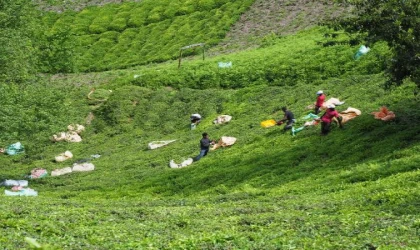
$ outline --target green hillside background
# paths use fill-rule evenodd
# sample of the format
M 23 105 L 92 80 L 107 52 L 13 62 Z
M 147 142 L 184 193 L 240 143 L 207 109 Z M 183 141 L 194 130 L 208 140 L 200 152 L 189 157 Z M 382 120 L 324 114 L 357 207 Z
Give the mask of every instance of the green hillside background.
M 39 192 L 38 197 L 9 197 L 2 195 L 0 222 L 1 227 L 0 246 L 4 249 L 263 249 L 417 249 L 420 243 L 419 190 L 420 137 L 417 86 L 408 79 L 401 86 L 385 89 L 384 69 L 392 54 L 384 42 L 373 44 L 369 53 L 357 60 L 352 57 L 362 43 L 350 34 L 317 25 L 324 16 L 349 13 L 343 6 L 322 1 L 316 4 L 310 1 L 168 1 L 143 1 L 121 2 L 117 1 L 75 1 L 64 5 L 59 1 L 49 1 L 39 5 L 41 13 L 38 24 L 44 40 L 40 44 L 41 63 L 36 78 L 21 84 L 0 81 L 1 110 L 0 142 L 3 147 L 19 141 L 25 146 L 25 154 L 0 156 L 0 178 L 5 179 L 22 179 L 34 168 L 40 167 L 52 171 L 100 153 L 101 158 L 90 160 L 95 166 L 95 171 L 31 180 L 29 186 Z M 296 127 L 302 126 L 319 89 L 345 102 L 337 111 L 352 107 L 362 110 L 361 115 L 345 124 L 344 129 L 334 128 L 328 136 L 320 137 L 320 126 L 308 128 L 293 136 L 280 127 L 262 128 L 260 122 L 267 119 L 281 119 L 281 106 L 288 106 L 298 119 Z M 169 160 L 179 162 L 198 154 L 200 137 L 206 131 L 214 140 L 224 136 L 236 137 L 237 141 L 233 146 L 212 151 L 200 161 L 181 169 L 169 169 Z M 51 142 L 52 135 L 65 130 L 71 122 L 85 125 L 81 143 Z M 208 44 L 205 60 L 199 50 L 186 52 L 180 68 L 177 59 L 180 47 L 199 42 Z M 376 121 L 370 113 L 378 110 L 383 105 L 396 113 L 396 120 L 390 122 Z M 204 118 L 195 131 L 189 128 L 189 115 L 199 112 Z M 146 145 L 153 140 L 177 140 L 157 150 L 149 150 Z M 69 149 L 75 157 L 62 163 L 54 163 L 54 157 Z M 213 120 L 222 113 L 234 117 L 228 124 L 214 125 Z M 232 62 L 232 68 L 218 68 L 218 62 Z M 93 87 L 95 92 L 87 98 Z

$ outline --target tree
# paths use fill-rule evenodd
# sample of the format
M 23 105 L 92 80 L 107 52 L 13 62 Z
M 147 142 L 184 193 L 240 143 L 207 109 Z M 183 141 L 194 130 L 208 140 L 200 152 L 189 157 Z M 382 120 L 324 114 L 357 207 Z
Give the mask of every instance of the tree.
M 338 2 L 344 3 L 354 7 L 354 15 L 342 20 L 335 21 L 333 25 L 336 28 L 343 28 L 347 31 L 363 36 L 367 43 L 374 43 L 380 41 L 385 41 L 391 49 L 394 57 L 387 64 L 386 74 L 389 78 L 388 85 L 400 85 L 405 78 L 409 78 L 420 87 L 420 7 L 418 0 L 339 0 Z

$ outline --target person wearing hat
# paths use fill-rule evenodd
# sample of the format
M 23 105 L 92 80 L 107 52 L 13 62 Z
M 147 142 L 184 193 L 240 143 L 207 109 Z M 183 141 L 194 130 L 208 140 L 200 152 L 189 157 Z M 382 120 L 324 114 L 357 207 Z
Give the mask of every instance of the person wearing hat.
M 330 132 L 331 128 L 331 123 L 334 117 L 336 117 L 338 121 L 340 129 L 341 128 L 343 128 L 342 123 L 342 118 L 339 114 L 335 109 L 335 105 L 333 104 L 331 104 L 327 106 L 327 110 L 325 112 L 321 117 L 321 135 L 326 135 Z
M 326 95 L 324 94 L 322 90 L 320 90 L 316 93 L 317 95 L 317 99 L 315 105 L 315 111 L 314 109 L 315 114 L 319 114 L 321 108 L 324 104 L 325 98 L 326 100 Z
M 283 129 L 285 131 L 292 128 L 294 123 L 296 122 L 295 117 L 294 119 L 294 114 L 289 110 L 285 107 L 282 107 L 282 111 L 284 112 L 284 116 L 282 120 L 277 121 L 277 125 L 280 125 L 286 122 L 286 124 Z
M 196 113 L 197 114 L 192 114 L 190 117 L 191 125 L 191 129 L 195 129 L 198 124 L 200 123 L 201 119 L 201 115 Z
M 215 144 L 215 142 L 214 140 L 210 140 L 208 135 L 205 131 L 202 135 L 202 139 L 200 141 L 200 154 L 193 158 L 193 161 L 197 161 L 201 159 L 202 157 L 206 156 L 209 150 L 210 146 Z

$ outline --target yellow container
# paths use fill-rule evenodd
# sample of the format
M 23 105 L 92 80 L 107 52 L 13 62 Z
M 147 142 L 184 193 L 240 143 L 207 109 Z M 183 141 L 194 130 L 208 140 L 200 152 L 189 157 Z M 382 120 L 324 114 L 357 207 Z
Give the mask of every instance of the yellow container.
M 261 122 L 261 126 L 265 128 L 271 127 L 276 125 L 276 121 L 273 119 L 269 120 L 266 120 Z

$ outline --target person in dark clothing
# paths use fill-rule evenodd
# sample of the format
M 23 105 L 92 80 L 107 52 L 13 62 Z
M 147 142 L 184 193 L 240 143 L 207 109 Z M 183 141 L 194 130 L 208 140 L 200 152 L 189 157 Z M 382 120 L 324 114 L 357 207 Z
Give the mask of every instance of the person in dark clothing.
M 214 140 L 210 140 L 208 135 L 205 131 L 202 135 L 202 139 L 200 141 L 200 154 L 193 158 L 194 161 L 198 161 L 199 160 L 203 157 L 207 155 L 208 151 L 209 151 L 210 145 L 214 145 L 215 141 Z
M 283 129 L 284 131 L 291 129 L 296 121 L 294 117 L 294 114 L 289 110 L 285 107 L 282 107 L 282 111 L 284 112 L 284 116 L 283 119 L 279 120 L 277 123 L 277 125 L 280 125 L 286 122 L 286 124 Z

